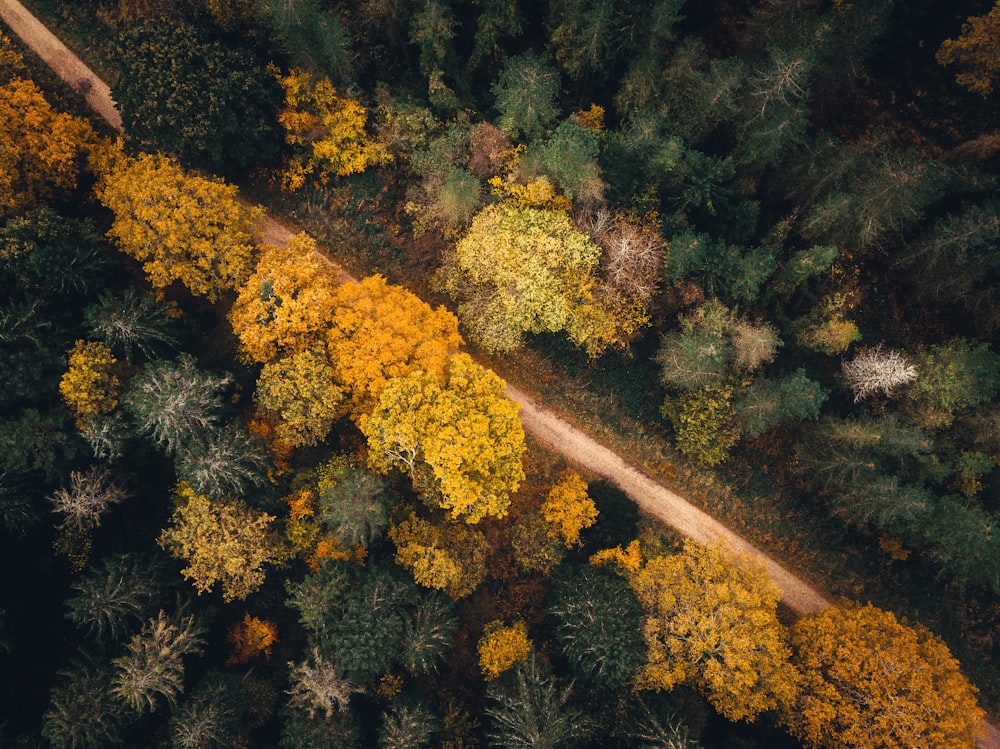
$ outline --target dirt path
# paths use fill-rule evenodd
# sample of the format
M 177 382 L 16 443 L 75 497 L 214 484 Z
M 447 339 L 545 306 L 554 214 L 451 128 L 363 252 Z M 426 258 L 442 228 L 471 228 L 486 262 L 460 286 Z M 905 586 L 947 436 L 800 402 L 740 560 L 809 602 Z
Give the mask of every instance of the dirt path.
M 768 572 L 780 589 L 783 602 L 800 614 L 816 612 L 831 604 L 821 593 L 719 522 L 652 479 L 638 468 L 539 404 L 530 396 L 515 386 L 508 385 L 506 391 L 509 397 L 521 404 L 521 418 L 526 430 L 583 469 L 617 485 L 646 512 L 696 541 L 705 541 L 718 537 L 724 537 L 733 549 L 753 554 L 766 564 Z M 83 93 L 89 105 L 117 130 L 122 131 L 122 122 L 106 85 L 16 0 L 0 0 L 0 18 L 62 78 Z M 263 241 L 274 244 L 285 244 L 294 232 L 268 218 Z M 986 723 L 986 737 L 977 744 L 982 749 L 1000 749 L 1000 732 L 994 724 Z M 345 271 L 341 270 L 343 277 L 350 278 Z

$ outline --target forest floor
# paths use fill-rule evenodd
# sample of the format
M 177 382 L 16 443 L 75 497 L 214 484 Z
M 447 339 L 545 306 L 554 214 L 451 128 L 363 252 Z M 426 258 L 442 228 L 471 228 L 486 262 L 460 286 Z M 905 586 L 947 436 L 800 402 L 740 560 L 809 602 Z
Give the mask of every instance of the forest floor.
M 538 402 L 523 390 L 508 384 L 506 394 L 521 405 L 520 414 L 525 430 L 582 469 L 619 486 L 644 512 L 699 543 L 722 537 L 734 551 L 751 554 L 766 565 L 768 573 L 780 590 L 782 602 L 799 615 L 816 612 L 831 604 L 820 591 L 791 572 L 723 524 L 651 478 L 641 469 L 587 435 Z M 16 0 L 0 0 L 0 18 L 64 80 L 83 95 L 88 104 L 116 130 L 122 130 L 122 121 L 111 97 L 108 85 L 99 78 L 54 35 Z M 286 243 L 295 232 L 268 217 L 263 238 L 266 243 L 281 245 Z M 978 746 L 982 749 L 1000 749 L 1000 731 L 994 722 L 988 722 Z M 324 256 L 325 260 L 338 268 L 342 281 L 352 277 L 336 262 Z

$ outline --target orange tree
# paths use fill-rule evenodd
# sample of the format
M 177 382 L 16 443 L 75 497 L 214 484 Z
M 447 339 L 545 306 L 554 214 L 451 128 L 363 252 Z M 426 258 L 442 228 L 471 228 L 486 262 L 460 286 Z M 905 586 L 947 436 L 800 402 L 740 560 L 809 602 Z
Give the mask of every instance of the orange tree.
M 973 747 L 983 714 L 976 702 L 974 689 L 960 672 L 958 664 L 942 641 L 927 630 L 900 623 L 893 614 L 870 605 L 851 608 L 829 608 L 796 621 L 791 630 L 793 661 L 803 673 L 798 699 L 786 708 L 782 718 L 792 733 L 810 747 L 853 747 L 859 749 L 902 749 L 906 747 Z
M 520 459 L 525 449 L 524 432 L 517 414 L 519 406 L 503 394 L 504 383 L 498 376 L 474 363 L 467 354 L 457 354 L 450 359 L 446 384 L 421 369 L 405 377 L 390 380 L 383 389 L 372 413 L 361 417 L 359 425 L 368 440 L 370 465 L 387 473 L 393 466 L 407 471 L 427 503 L 449 510 L 453 518 L 462 517 L 467 523 L 476 523 L 486 516 L 504 517 L 510 502 L 510 496 L 525 478 Z
M 151 284 L 159 289 L 179 280 L 194 294 L 215 302 L 222 292 L 240 287 L 251 273 L 255 242 L 259 239 L 263 209 L 249 207 L 238 201 L 237 188 L 218 179 L 202 177 L 186 171 L 174 161 L 162 155 L 142 154 L 134 158 L 122 156 L 116 160 L 97 189 L 98 199 L 115 214 L 109 234 L 123 251 L 141 262 Z
M 679 555 L 653 557 L 630 580 L 644 611 L 643 630 L 647 647 L 647 661 L 635 680 L 639 689 L 668 690 L 681 683 L 690 683 L 704 693 L 712 706 L 731 721 L 752 719 L 764 711 L 790 705 L 795 698 L 798 675 L 789 662 L 790 652 L 785 628 L 777 619 L 778 590 L 761 565 L 747 555 L 736 555 L 721 544 L 701 545 L 688 541 Z
M 330 359 L 335 369 L 338 382 L 352 393 L 354 413 L 370 411 L 381 390 L 390 378 L 406 376 L 417 370 L 422 370 L 439 378 L 443 375 L 450 357 L 457 353 L 463 341 L 458 331 L 458 321 L 452 313 L 442 306 L 433 308 L 406 289 L 389 283 L 380 275 L 374 275 L 357 282 L 348 282 L 335 289 L 332 300 L 332 322 L 327 340 Z
M 242 352 L 248 359 L 262 363 L 322 345 L 334 308 L 335 279 L 329 265 L 318 255 L 315 240 L 302 232 L 293 237 L 285 247 L 265 245 L 255 269 L 240 289 L 229 316 L 233 329 L 240 341 Z

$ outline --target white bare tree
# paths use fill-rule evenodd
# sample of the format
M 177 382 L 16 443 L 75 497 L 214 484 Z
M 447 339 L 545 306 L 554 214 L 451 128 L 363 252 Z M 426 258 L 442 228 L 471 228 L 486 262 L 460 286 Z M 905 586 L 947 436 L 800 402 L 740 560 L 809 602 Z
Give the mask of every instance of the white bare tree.
M 48 499 L 53 505 L 53 512 L 63 515 L 63 521 L 56 527 L 63 529 L 70 527 L 82 530 L 87 530 L 97 527 L 100 523 L 101 515 L 110 507 L 127 497 L 128 493 L 114 482 L 105 467 L 93 466 L 84 473 L 72 471 L 70 475 L 70 487 L 58 490 Z
M 895 388 L 912 382 L 917 376 L 917 368 L 909 363 L 898 350 L 883 350 L 881 344 L 875 347 L 861 350 L 853 359 L 842 363 L 842 374 L 846 382 L 853 392 L 855 403 L 878 393 L 890 397 Z

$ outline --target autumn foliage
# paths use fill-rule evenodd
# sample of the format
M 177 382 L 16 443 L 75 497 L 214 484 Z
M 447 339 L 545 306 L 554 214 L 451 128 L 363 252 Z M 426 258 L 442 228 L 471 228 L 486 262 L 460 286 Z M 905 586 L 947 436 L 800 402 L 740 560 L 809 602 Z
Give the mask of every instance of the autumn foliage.
M 963 70 L 955 76 L 956 82 L 964 87 L 985 97 L 993 91 L 994 78 L 1000 71 L 1000 1 L 989 12 L 981 16 L 969 17 L 963 25 L 961 33 L 957 38 L 944 40 L 935 58 L 942 66 L 957 65 Z
M 482 533 L 462 523 L 433 523 L 412 514 L 388 532 L 396 547 L 395 561 L 401 566 L 411 571 L 416 582 L 423 586 L 442 590 L 456 600 L 472 593 L 486 576 L 488 544 Z
M 595 524 L 598 514 L 597 508 L 587 493 L 587 483 L 574 471 L 568 470 L 561 473 L 558 481 L 551 489 L 540 510 L 552 528 L 551 533 L 558 536 L 569 549 L 579 541 L 580 531 Z
M 799 695 L 783 715 L 791 732 L 809 747 L 857 747 L 861 749 L 904 749 L 908 747 L 973 747 L 984 714 L 975 701 L 976 690 L 959 671 L 958 663 L 941 640 L 925 629 L 911 627 L 897 620 L 893 614 L 870 605 L 851 608 L 830 607 L 819 613 L 801 618 L 791 629 L 793 660 L 803 675 Z
M 69 353 L 69 365 L 59 384 L 60 393 L 76 420 L 79 427 L 83 428 L 90 419 L 109 413 L 117 407 L 120 382 L 115 370 L 117 361 L 106 344 L 101 342 L 78 340 Z
M 231 655 L 227 660 L 227 664 L 239 664 L 246 663 L 258 657 L 270 658 L 272 645 L 277 641 L 277 628 L 274 623 L 246 613 L 243 619 L 230 627 L 227 634 L 227 638 L 231 649 Z
M 508 627 L 498 620 L 490 623 L 486 626 L 477 646 L 480 668 L 486 680 L 491 681 L 520 661 L 527 660 L 531 654 L 532 642 L 528 637 L 526 624 L 522 621 L 517 621 Z

